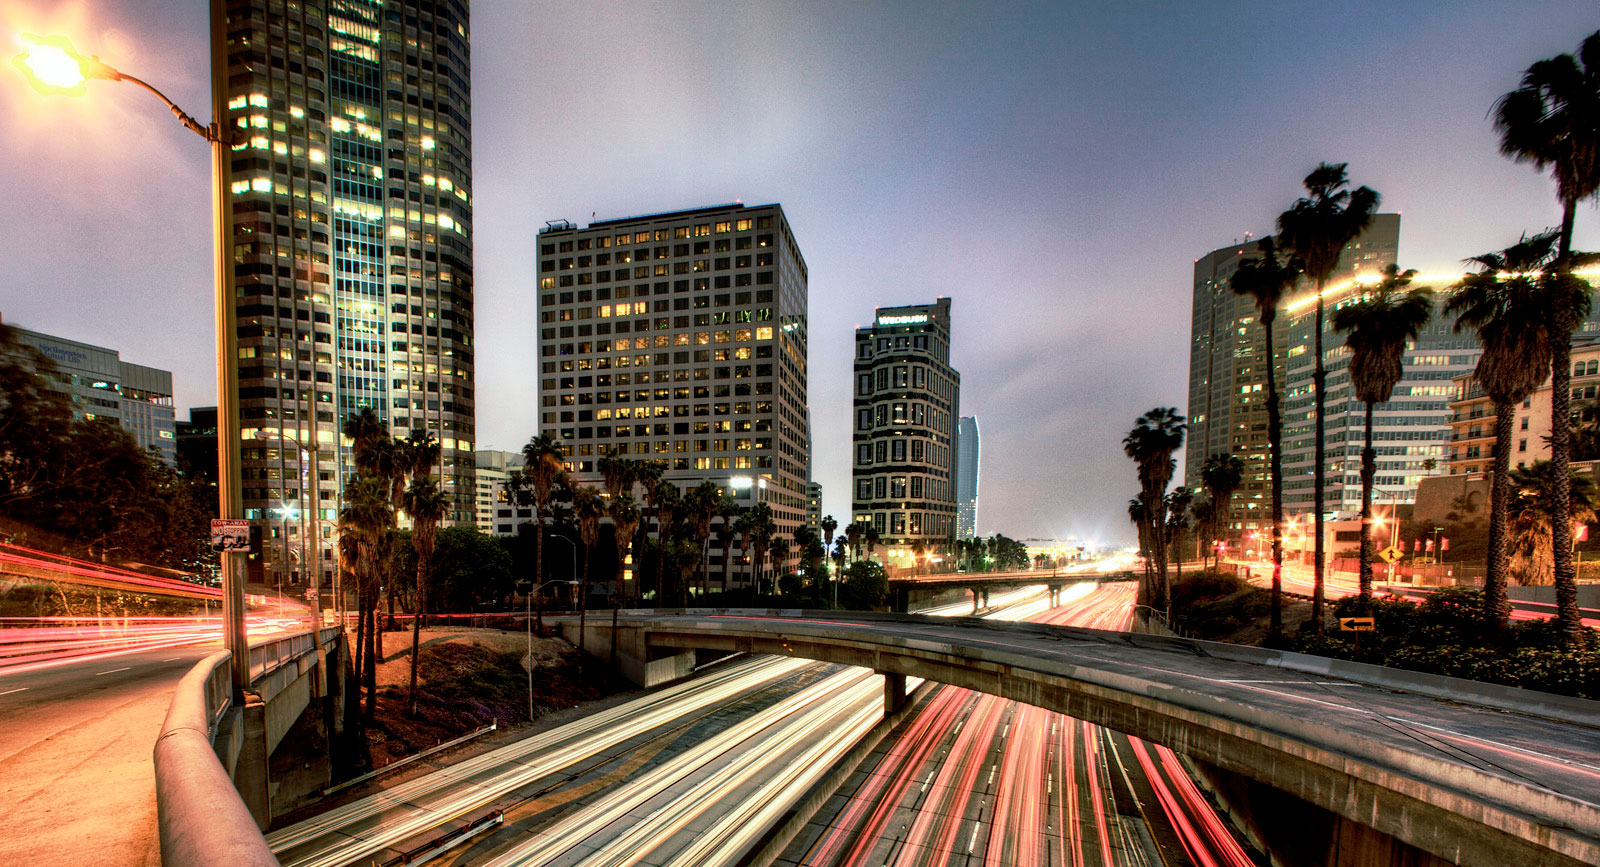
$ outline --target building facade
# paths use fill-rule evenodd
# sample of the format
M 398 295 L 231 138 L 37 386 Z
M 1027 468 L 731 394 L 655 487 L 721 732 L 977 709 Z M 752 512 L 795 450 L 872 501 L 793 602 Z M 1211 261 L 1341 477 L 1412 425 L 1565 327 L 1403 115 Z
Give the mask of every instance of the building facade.
M 1454 379 L 1455 399 L 1449 404 L 1452 414 L 1449 444 L 1448 475 L 1487 475 L 1492 468 L 1495 418 L 1493 403 L 1478 384 L 1475 373 L 1466 373 Z M 1549 437 L 1551 432 L 1551 381 L 1547 377 L 1543 385 L 1514 408 L 1509 460 L 1511 468 L 1521 468 L 1538 461 L 1550 459 Z M 1600 422 L 1600 336 L 1575 338 L 1571 351 L 1571 423 L 1576 430 Z
M 374 409 L 397 437 L 427 430 L 441 442 L 440 486 L 452 502 L 445 523 L 469 523 L 475 519 L 474 384 L 469 18 L 464 0 L 340 0 L 328 6 L 273 0 L 231 0 L 227 125 L 242 135 L 229 160 L 245 516 L 264 523 L 266 560 L 251 557 L 251 579 L 301 581 L 302 567 L 279 558 L 276 533 L 304 536 L 312 519 L 323 523 L 315 574 L 331 581 L 333 535 L 343 484 L 353 469 L 341 425 L 361 409 Z
M 141 448 L 153 450 L 170 466 L 176 463 L 176 425 L 171 372 L 122 361 L 119 351 L 16 327 L 15 332 L 21 342 L 36 349 L 55 365 L 55 373 L 50 379 L 50 387 L 70 402 L 74 418 L 113 421 L 129 433 Z
M 933 304 L 878 308 L 873 324 L 856 330 L 853 403 L 853 520 L 875 527 L 892 558 L 906 555 L 920 542 L 926 547 L 945 541 L 956 532 L 956 443 L 961 377 L 950 365 L 951 302 L 942 297 Z
M 808 482 L 807 489 L 805 520 L 804 524 L 820 534 L 823 514 L 822 507 L 823 488 L 820 482 Z
M 521 470 L 525 464 L 522 453 L 496 450 L 479 450 L 476 454 L 476 526 L 479 531 L 492 536 L 515 536 L 521 524 L 533 522 L 533 508 L 527 505 L 518 506 L 507 487 L 511 472 Z
M 567 221 L 550 222 L 539 234 L 540 431 L 559 440 L 577 481 L 598 484 L 597 459 L 615 449 L 634 459 L 665 461 L 664 478 L 686 490 L 712 480 L 747 508 L 763 501 L 771 507 L 780 535 L 789 536 L 805 520 L 810 439 L 807 424 L 807 268 L 780 205 L 734 204 L 596 222 L 582 229 Z M 735 552 L 734 580 L 749 573 L 742 552 Z M 711 565 L 721 569 L 721 548 L 712 546 Z M 789 564 L 773 564 L 780 574 Z
M 960 540 L 971 540 L 977 536 L 980 445 L 978 421 L 975 416 L 962 416 L 959 420 L 957 434 L 956 485 L 957 516 L 956 535 Z

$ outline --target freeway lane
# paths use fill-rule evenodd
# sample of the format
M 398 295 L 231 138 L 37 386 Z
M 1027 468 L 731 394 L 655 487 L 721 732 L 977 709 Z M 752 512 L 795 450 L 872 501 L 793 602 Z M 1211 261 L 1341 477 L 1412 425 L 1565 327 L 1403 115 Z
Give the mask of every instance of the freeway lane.
M 135 865 L 158 862 L 152 749 L 177 681 L 201 658 L 217 648 L 213 643 L 119 654 L 112 659 L 90 659 L 48 669 L 0 675 L 0 815 L 6 816 L 6 832 L 0 835 L 0 864 L 33 864 L 61 861 L 89 864 Z

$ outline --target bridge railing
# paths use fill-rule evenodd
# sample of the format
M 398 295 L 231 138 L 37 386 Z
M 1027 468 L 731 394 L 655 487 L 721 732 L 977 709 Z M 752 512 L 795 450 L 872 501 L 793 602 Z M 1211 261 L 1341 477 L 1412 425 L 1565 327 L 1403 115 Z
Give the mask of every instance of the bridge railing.
M 201 867 L 205 865 L 228 865 L 232 867 L 275 867 L 278 863 L 213 746 L 219 725 L 233 705 L 229 651 L 223 650 L 205 657 L 180 680 L 153 751 L 159 834 L 163 867 Z M 332 627 L 257 642 L 249 648 L 252 681 L 262 678 L 338 637 L 340 628 Z

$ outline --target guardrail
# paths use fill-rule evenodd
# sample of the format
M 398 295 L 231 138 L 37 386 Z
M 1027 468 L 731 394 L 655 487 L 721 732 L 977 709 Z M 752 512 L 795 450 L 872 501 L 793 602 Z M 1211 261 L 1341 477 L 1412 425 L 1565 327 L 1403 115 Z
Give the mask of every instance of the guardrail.
M 180 680 L 153 752 L 160 843 L 163 867 L 196 867 L 227 864 L 231 867 L 275 867 L 279 865 L 215 750 L 214 741 L 219 724 L 232 707 L 231 654 L 225 650 L 207 656 Z M 339 626 L 257 642 L 249 648 L 252 683 L 339 637 Z

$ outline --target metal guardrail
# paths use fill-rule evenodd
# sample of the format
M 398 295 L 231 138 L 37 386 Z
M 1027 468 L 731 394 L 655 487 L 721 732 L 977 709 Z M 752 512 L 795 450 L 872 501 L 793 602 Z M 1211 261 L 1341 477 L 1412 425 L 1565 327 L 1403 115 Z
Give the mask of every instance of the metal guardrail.
M 226 864 L 230 867 L 277 867 L 278 863 L 212 745 L 220 722 L 232 707 L 231 654 L 225 650 L 207 656 L 180 680 L 153 751 L 159 834 L 163 867 L 197 867 Z M 258 642 L 249 648 L 252 683 L 338 637 L 341 628 L 331 627 Z

